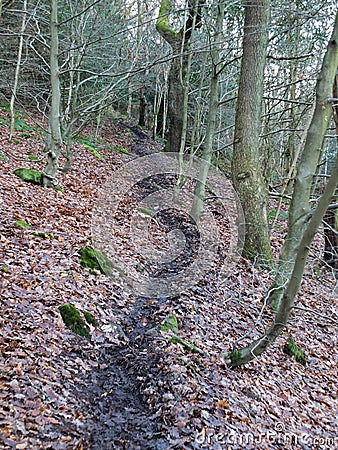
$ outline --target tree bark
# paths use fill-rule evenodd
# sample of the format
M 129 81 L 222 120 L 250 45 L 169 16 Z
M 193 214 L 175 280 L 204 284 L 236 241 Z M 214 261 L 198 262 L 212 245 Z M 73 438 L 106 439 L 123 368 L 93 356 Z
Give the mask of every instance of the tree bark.
M 158 17 L 156 23 L 157 30 L 165 40 L 172 46 L 173 56 L 168 79 L 168 111 L 167 113 L 168 127 L 166 147 L 166 151 L 176 152 L 180 151 L 184 125 L 184 116 L 187 112 L 185 106 L 185 87 L 187 80 L 188 56 L 189 42 L 192 34 L 193 24 L 195 21 L 195 27 L 200 26 L 200 13 L 201 3 L 198 7 L 196 12 L 196 2 L 192 0 L 189 1 L 188 19 L 179 32 L 177 32 L 170 27 L 168 17 L 171 11 L 170 0 L 162 0 Z
M 269 230 L 267 214 L 267 205 L 268 199 L 266 185 L 264 180 L 259 150 L 260 144 L 259 136 L 261 129 L 261 111 L 263 92 L 264 73 L 270 16 L 270 0 L 248 0 L 245 9 L 244 37 L 243 42 L 243 52 L 236 110 L 234 141 L 234 150 L 232 162 L 233 181 L 244 211 L 246 230 L 245 242 L 242 255 L 252 260 L 256 259 L 260 264 L 270 267 L 274 265 L 269 236 Z
M 324 236 L 325 240 L 324 247 L 324 261 L 330 266 L 335 269 L 338 269 L 338 208 L 333 208 L 326 211 L 324 218 Z M 337 139 L 338 142 L 338 67 L 337 69 L 334 83 L 333 92 L 333 116 L 335 124 Z M 333 196 L 333 203 L 337 202 L 338 198 L 337 196 Z
M 60 119 L 60 112 L 61 98 L 59 72 L 58 55 L 58 50 L 59 46 L 58 41 L 58 0 L 52 0 L 51 5 L 50 28 L 51 33 L 50 54 L 50 69 L 51 91 L 52 96 L 50 113 L 49 118 L 49 124 L 47 140 L 47 163 L 42 175 L 42 184 L 46 187 L 55 187 L 58 183 L 56 177 L 58 166 L 58 160 L 60 155 L 62 142 Z
M 222 30 L 224 18 L 224 3 L 219 3 L 217 13 L 214 39 L 212 55 L 212 76 L 210 84 L 209 107 L 206 131 L 205 141 L 200 170 L 194 193 L 194 197 L 192 205 L 191 214 L 195 221 L 199 223 L 203 208 L 205 193 L 206 182 L 213 152 L 214 135 L 215 131 L 217 114 L 219 106 L 219 84 L 220 70 L 219 66 L 220 60 L 220 47 L 222 34 Z
M 24 40 L 24 34 L 26 26 L 27 12 L 27 0 L 24 0 L 23 7 L 23 12 L 22 10 L 23 15 L 21 25 L 17 62 L 15 72 L 13 88 L 10 103 L 10 112 L 11 118 L 10 129 L 10 133 L 9 140 L 12 140 L 15 128 L 15 112 L 14 107 L 17 93 L 17 89 L 19 80 L 22 57 L 22 53 Z M 0 16 L 1 14 L 1 8 L 0 10 Z
M 237 349 L 223 356 L 229 366 L 235 367 L 245 364 L 264 352 L 275 340 L 285 327 L 287 322 L 300 286 L 307 258 L 311 244 L 334 193 L 338 183 L 338 155 L 332 173 L 315 210 L 311 210 L 309 203 L 312 185 L 327 128 L 331 120 L 332 112 L 330 101 L 334 79 L 338 65 L 338 14 L 337 12 L 333 34 L 330 39 L 319 76 L 316 89 L 316 102 L 314 112 L 307 135 L 306 140 L 299 164 L 289 213 L 288 234 L 282 250 L 278 269 L 275 281 L 269 291 L 273 293 L 270 297 L 274 300 L 274 305 L 276 309 L 274 320 L 270 328 L 250 345 L 241 350 Z

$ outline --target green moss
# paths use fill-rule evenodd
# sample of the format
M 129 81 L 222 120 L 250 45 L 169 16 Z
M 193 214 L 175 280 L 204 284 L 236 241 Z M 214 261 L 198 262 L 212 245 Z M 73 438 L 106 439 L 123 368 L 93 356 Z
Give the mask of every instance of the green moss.
M 33 169 L 25 168 L 18 168 L 13 171 L 14 174 L 24 180 L 24 181 L 39 185 L 41 185 L 42 176 L 42 172 Z
M 104 157 L 104 155 L 101 155 L 94 147 L 84 144 L 84 147 L 88 150 L 95 156 L 99 159 L 103 159 Z
M 17 220 L 15 223 L 16 226 L 22 229 L 29 229 L 31 225 L 26 222 L 21 220 Z
M 39 233 L 35 233 L 34 236 L 38 237 L 43 238 L 55 239 L 55 237 L 53 233 L 49 233 L 37 232 Z
M 287 219 L 288 217 L 288 212 L 280 211 L 279 214 L 278 219 Z M 274 209 L 269 212 L 269 219 L 275 219 L 276 217 L 276 213 L 277 213 L 276 209 Z
M 64 304 L 59 307 L 60 312 L 63 320 L 66 326 L 72 331 L 80 336 L 89 337 L 89 328 L 80 315 L 79 311 L 75 307 L 70 304 Z
M 169 26 L 169 23 L 168 16 L 170 12 L 171 7 L 170 2 L 170 0 L 162 0 L 160 8 L 159 15 L 156 22 L 156 27 L 159 32 L 166 37 L 164 38 L 166 39 L 177 38 L 178 34 L 178 33 Z
M 127 149 L 121 146 L 115 147 L 117 146 L 111 146 L 107 148 L 115 152 L 120 152 L 126 154 L 128 154 L 129 153 Z
M 9 159 L 7 156 L 1 153 L 0 154 L 0 159 L 5 159 L 3 160 L 8 161 Z
M 9 270 L 6 266 L 2 265 L 4 266 L 0 266 L 0 271 L 5 273 L 9 273 Z
M 97 325 L 97 321 L 95 317 L 94 318 L 93 314 L 87 311 L 85 311 L 84 314 L 85 319 L 89 325 L 90 324 L 93 325 L 95 328 Z
M 107 255 L 103 251 L 97 250 L 87 246 L 83 246 L 78 252 L 80 256 L 81 266 L 87 268 L 97 271 L 101 272 L 102 274 L 111 275 L 112 271 L 112 264 Z
M 242 357 L 242 351 L 240 350 L 233 350 L 233 351 L 228 353 L 228 357 L 230 358 L 232 364 L 238 362 Z
M 165 323 L 161 325 L 160 330 L 161 328 L 161 331 L 167 332 L 171 331 L 176 334 L 178 331 L 178 323 L 177 319 L 175 315 L 171 315 L 166 318 Z
M 29 160 L 32 161 L 40 161 L 40 158 L 32 154 L 29 154 L 28 157 Z
M 306 358 L 304 353 L 298 346 L 294 340 L 290 335 L 288 339 L 283 348 L 284 353 L 294 357 L 296 361 L 303 365 L 305 368 L 306 364 Z
M 36 127 L 27 125 L 24 121 L 18 118 L 15 118 L 14 127 L 15 131 L 35 131 L 36 129 Z
M 186 340 L 176 336 L 171 338 L 170 337 L 169 342 L 176 344 L 178 343 L 182 345 L 189 350 L 193 352 L 198 353 L 203 355 L 204 353 L 204 352 L 193 344 Z

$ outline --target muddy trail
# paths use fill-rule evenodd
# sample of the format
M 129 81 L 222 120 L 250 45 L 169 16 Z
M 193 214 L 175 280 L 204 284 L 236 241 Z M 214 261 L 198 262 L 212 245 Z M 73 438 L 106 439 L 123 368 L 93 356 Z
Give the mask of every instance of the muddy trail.
M 165 298 L 153 300 L 135 295 L 131 298 L 133 303 L 121 312 L 118 307 L 110 305 L 119 321 L 112 325 L 117 328 L 121 345 L 111 346 L 103 346 L 98 350 L 80 343 L 69 353 L 62 355 L 66 359 L 80 357 L 85 365 L 95 359 L 98 370 L 93 370 L 76 377 L 76 383 L 71 396 L 77 398 L 79 409 L 83 418 L 80 427 L 74 426 L 74 422 L 64 424 L 70 434 L 77 438 L 79 448 L 91 450 L 125 449 L 132 450 L 163 450 L 177 447 L 171 447 L 168 441 L 165 422 L 162 416 L 162 407 L 166 397 L 166 386 L 169 382 L 161 368 L 162 348 L 166 344 L 160 334 L 160 323 L 165 316 L 158 311 L 170 302 L 170 298 Z M 183 228 L 187 239 L 187 245 L 182 259 L 163 266 L 144 267 L 152 277 L 160 276 L 164 272 L 177 272 L 188 257 L 191 261 L 192 248 L 198 243 L 198 233 L 188 219 L 169 211 L 158 217 L 166 233 L 172 229 Z M 133 187 L 132 199 L 137 203 L 160 187 L 164 188 L 173 187 L 177 179 L 169 175 L 161 175 L 154 178 L 145 178 Z M 154 142 L 146 133 L 137 127 L 120 123 L 122 127 L 132 132 L 134 143 L 131 148 L 131 157 L 141 157 L 154 153 Z M 123 206 L 126 211 L 131 206 L 127 203 Z M 118 211 L 123 215 L 125 211 Z
M 84 420 L 80 430 L 73 430 L 83 448 L 94 450 L 123 449 L 137 450 L 158 449 L 167 449 L 168 445 L 163 428 L 160 412 L 150 406 L 147 402 L 147 397 L 144 393 L 144 385 L 155 382 L 159 375 L 157 365 L 159 357 L 154 348 L 154 342 L 153 335 L 157 333 L 152 320 L 152 308 L 147 307 L 147 300 L 143 298 L 138 298 L 132 308 L 129 316 L 120 318 L 120 333 L 128 335 L 128 344 L 107 349 L 103 347 L 102 352 L 95 352 L 79 347 L 74 350 L 74 356 L 79 356 L 85 361 L 96 357 L 98 365 L 101 369 L 92 371 L 83 378 L 77 378 L 76 391 L 72 393 L 77 397 Z
M 107 123 L 103 130 L 104 146 L 98 148 L 104 157 L 100 158 L 82 145 L 76 143 L 76 153 L 70 173 L 60 173 L 60 184 L 64 190 L 63 194 L 24 182 L 12 174 L 23 155 L 30 156 L 33 148 L 38 158 L 44 154 L 43 139 L 23 137 L 16 131 L 16 142 L 9 140 L 9 126 L 0 127 L 0 144 L 17 159 L 2 159 L 0 249 L 0 450 L 173 450 L 263 448 L 269 450 L 290 448 L 287 438 L 293 436 L 304 450 L 312 450 L 325 438 L 325 448 L 337 448 L 337 360 L 336 330 L 337 282 L 330 272 L 313 273 L 314 258 L 307 269 L 300 297 L 302 308 L 294 311 L 287 330 L 307 355 L 306 368 L 283 352 L 287 336 L 281 336 L 266 353 L 246 367 L 231 371 L 219 356 L 233 349 L 234 342 L 245 346 L 258 332 L 248 335 L 257 319 L 264 328 L 271 322 L 271 310 L 261 310 L 267 287 L 273 282 L 273 273 L 262 270 L 241 258 L 233 263 L 230 273 L 219 271 L 231 248 L 233 232 L 229 211 L 210 194 L 205 209 L 214 218 L 219 235 L 217 248 L 203 275 L 176 294 L 154 296 L 129 290 L 109 277 L 82 267 L 78 251 L 84 246 L 94 246 L 92 223 L 99 188 L 120 173 L 123 182 L 125 166 L 139 158 L 161 151 L 161 146 L 135 125 L 121 122 Z M 197 252 L 203 239 L 203 229 L 195 226 L 183 209 L 153 207 L 154 216 L 142 217 L 140 207 L 159 190 L 171 190 L 177 181 L 174 174 L 161 171 L 151 177 L 140 170 L 131 189 L 126 189 L 117 210 L 116 255 L 136 278 L 146 275 L 157 288 L 164 276 L 175 278 L 187 268 L 205 264 L 206 252 Z M 67 303 L 76 307 L 84 318 L 87 311 L 97 319 L 97 327 L 90 328 L 90 339 L 78 336 L 65 327 L 58 307 Z M 171 258 L 147 258 L 134 251 L 135 241 L 127 236 L 135 216 L 140 218 L 134 227 L 140 238 L 150 236 L 160 255 L 169 249 Z M 272 235 L 273 249 L 280 249 L 286 219 L 282 217 Z M 28 166 L 41 171 L 40 163 L 29 160 Z M 326 319 L 318 321 L 311 311 L 317 311 Z M 318 254 L 322 244 L 319 240 L 313 250 Z M 1 112 L 0 117 L 8 121 L 7 113 Z M 164 328 L 170 318 L 173 328 Z

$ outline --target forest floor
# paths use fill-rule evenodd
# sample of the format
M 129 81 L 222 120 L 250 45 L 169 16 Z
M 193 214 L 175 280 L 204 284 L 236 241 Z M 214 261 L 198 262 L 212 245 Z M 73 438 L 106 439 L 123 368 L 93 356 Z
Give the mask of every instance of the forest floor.
M 9 142 L 8 114 L 0 109 L 0 161 L 1 173 L 0 196 L 0 350 L 0 449 L 91 450 L 126 449 L 131 450 L 164 449 L 338 449 L 337 353 L 337 279 L 314 258 L 321 253 L 322 241 L 318 235 L 304 279 L 287 331 L 304 351 L 307 361 L 306 368 L 282 352 L 288 334 L 281 335 L 267 352 L 246 366 L 235 370 L 229 369 L 220 358 L 222 352 L 232 350 L 236 341 L 241 345 L 249 342 L 271 321 L 271 311 L 262 308 L 266 292 L 273 275 L 240 258 L 228 277 L 220 282 L 216 265 L 195 285 L 176 295 L 156 298 L 134 294 L 106 275 L 81 267 L 78 251 L 83 245 L 91 245 L 93 212 L 101 187 L 128 161 L 160 150 L 161 146 L 150 138 L 146 132 L 120 121 L 112 120 L 101 129 L 100 134 L 105 143 L 93 149 L 88 143 L 89 129 L 85 138 L 75 143 L 75 154 L 71 170 L 58 176 L 63 192 L 26 183 L 12 173 L 15 168 L 24 166 L 41 170 L 41 164 L 31 160 L 42 155 L 44 136 L 29 117 L 18 118 L 14 138 Z M 63 323 L 58 307 L 68 302 L 82 312 L 90 311 L 98 321 L 98 327 L 91 327 L 90 339 L 73 334 Z M 272 233 L 273 249 L 278 253 L 285 234 L 284 213 Z M 120 251 L 132 259 L 131 244 L 125 238 L 117 239 Z M 121 230 L 130 217 L 131 201 L 120 210 Z M 133 194 L 137 202 L 147 191 L 147 185 L 141 183 Z M 226 234 L 226 225 L 216 207 L 214 212 Z M 172 330 L 164 328 L 174 316 L 178 322 Z M 154 230 L 162 225 L 154 221 Z M 20 220 L 29 225 L 23 229 Z

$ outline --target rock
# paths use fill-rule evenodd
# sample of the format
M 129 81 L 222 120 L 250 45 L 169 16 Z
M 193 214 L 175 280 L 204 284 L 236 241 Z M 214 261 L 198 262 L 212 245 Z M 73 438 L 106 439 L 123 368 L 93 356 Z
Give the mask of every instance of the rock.
M 80 336 L 89 337 L 89 333 L 90 329 L 81 317 L 79 311 L 75 307 L 70 304 L 64 304 L 59 307 L 60 312 L 63 320 L 66 326 L 72 331 Z
M 41 185 L 42 176 L 41 172 L 34 169 L 24 168 L 18 168 L 13 171 L 14 174 L 24 180 L 24 181 L 32 183 L 37 185 Z

